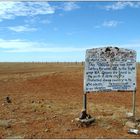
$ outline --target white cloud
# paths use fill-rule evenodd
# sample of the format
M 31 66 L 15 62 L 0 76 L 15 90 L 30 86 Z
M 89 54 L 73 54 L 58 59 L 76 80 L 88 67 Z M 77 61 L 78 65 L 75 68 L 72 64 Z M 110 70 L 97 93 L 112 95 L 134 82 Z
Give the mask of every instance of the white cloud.
M 12 60 L 18 61 L 26 59 L 27 56 L 31 57 L 31 59 L 27 61 L 38 61 L 47 60 L 42 58 L 40 59 L 38 58 L 43 57 L 48 57 L 48 61 L 50 56 L 54 57 L 52 60 L 50 57 L 50 61 L 57 61 L 55 60 L 64 61 L 73 61 L 77 60 L 77 61 L 86 59 L 84 57 L 86 50 L 87 49 L 96 48 L 105 47 L 109 46 L 122 48 L 131 49 L 135 50 L 137 53 L 137 58 L 138 62 L 140 59 L 140 55 L 139 57 L 140 51 L 140 43 L 121 44 L 107 44 L 86 46 L 80 47 L 81 48 L 74 46 L 70 46 L 54 44 L 49 44 L 42 42 L 34 42 L 23 40 L 18 39 L 12 40 L 8 40 L 0 39 L 0 52 L 10 56 L 5 60 L 7 61 L 14 61 Z M 11 57 L 14 55 L 15 55 L 15 53 L 19 55 L 20 56 L 18 53 L 25 53 L 24 57 L 22 54 L 21 57 L 21 58 L 16 60 L 15 57 L 12 59 L 8 59 Z M 29 52 L 33 53 L 31 55 L 27 55 L 26 53 L 31 53 Z M 37 56 L 33 54 L 35 53 L 33 52 L 37 52 Z M 73 55 L 76 54 L 80 54 L 80 56 L 78 55 Z M 42 54 L 45 52 L 47 54 Z M 70 56 L 68 59 L 67 56 Z M 45 55 L 48 54 L 50 55 Z M 57 52 L 57 56 L 56 54 Z M 41 53 L 38 53 L 39 52 Z
M 95 25 L 94 28 L 97 29 L 101 28 L 102 27 L 106 27 L 110 28 L 113 27 L 117 27 L 118 25 L 124 23 L 122 21 L 112 20 L 107 20 L 109 21 L 104 21 L 103 23 L 99 25 Z
M 37 15 L 54 14 L 56 10 L 60 9 L 66 11 L 70 11 L 80 8 L 75 2 L 66 2 L 62 4 L 62 5 L 58 7 L 59 6 L 52 6 L 46 1 L 41 1 L 39 2 L 35 1 L 31 2 L 25 1 L 20 2 L 16 1 L 1 1 L 0 4 L 0 22 L 5 19 L 13 19 L 17 16 L 32 16 L 32 17 Z
M 87 50 L 85 49 L 97 48 L 109 46 L 117 47 L 122 48 L 132 49 L 132 48 L 138 52 L 140 52 L 140 43 L 121 44 L 106 44 L 89 46 L 81 47 L 70 46 L 54 44 L 49 44 L 42 42 L 34 42 L 23 40 L 18 39 L 12 40 L 8 40 L 0 39 L 0 51 L 3 52 L 12 53 L 29 52 L 50 52 L 54 53 L 71 52 L 84 52 Z
M 3 52 L 15 53 L 22 52 L 78 52 L 85 51 L 85 48 L 78 48 L 69 46 L 65 47 L 61 47 L 57 44 L 49 44 L 42 42 L 35 42 L 20 40 L 19 39 L 13 40 L 6 40 L 0 39 L 0 50 Z
M 70 11 L 81 8 L 74 2 L 65 2 L 63 6 L 62 7 L 63 10 L 66 11 Z
M 28 24 L 32 25 L 30 24 L 34 25 L 38 23 L 41 24 L 39 23 L 46 25 L 51 24 L 53 22 L 49 19 L 45 18 L 45 20 L 43 17 L 43 19 L 40 17 L 34 16 L 36 17 L 34 17 L 30 18 L 32 17 L 28 17 L 23 21 L 27 24 Z
M 8 40 L 0 39 L 0 49 L 3 49 L 4 51 L 7 50 L 13 50 L 26 49 L 29 47 L 30 47 L 30 43 L 28 43 L 25 41 L 23 41 L 19 39 L 12 40 Z
M 140 6 L 140 2 L 134 2 L 128 1 L 122 2 L 124 1 L 120 1 L 118 2 L 113 3 L 115 4 L 105 6 L 104 8 L 107 10 L 119 10 L 123 9 L 127 7 L 135 8 L 139 8 Z
M 50 24 L 52 22 L 50 20 L 46 19 L 42 20 L 41 19 L 40 23 L 45 24 Z
M 123 23 L 121 21 L 111 20 L 107 21 L 104 21 L 102 25 L 102 26 L 107 27 L 116 27 L 118 24 Z
M 59 30 L 56 26 L 55 28 L 54 26 L 53 31 L 58 31 Z
M 135 51 L 140 53 L 140 43 L 135 43 L 131 44 L 121 44 L 120 46 L 123 48 L 134 49 Z M 118 44 L 118 46 L 119 46 L 119 45 Z
M 48 2 L 22 2 L 6 1 L 8 2 L 4 1 L 6 2 L 2 1 L 4 2 L 0 2 L 0 20 L 2 21 L 4 19 L 13 19 L 17 16 L 33 16 L 41 14 L 43 15 L 46 14 L 51 14 L 55 13 L 55 8 L 51 6 L 50 6 Z
M 25 18 L 24 22 L 27 24 L 34 24 L 38 21 L 40 21 L 40 17 L 34 17 L 30 18 L 32 17 L 28 17 L 26 18 Z
M 94 28 L 97 29 L 102 27 L 99 25 L 95 25 Z
M 36 28 L 32 28 L 27 26 L 15 26 L 11 27 L 7 27 L 8 29 L 16 32 L 25 32 L 36 31 L 37 29 Z
M 71 36 L 73 35 L 80 32 L 77 31 L 70 31 L 65 34 Z

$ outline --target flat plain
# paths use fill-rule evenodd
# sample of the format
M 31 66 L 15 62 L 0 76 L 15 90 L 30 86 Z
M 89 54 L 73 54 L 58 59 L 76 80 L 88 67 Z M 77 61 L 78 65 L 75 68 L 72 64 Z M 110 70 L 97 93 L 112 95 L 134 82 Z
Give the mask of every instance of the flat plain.
M 115 138 L 140 138 L 140 135 L 130 134 L 128 133 L 129 127 L 126 123 L 128 124 L 129 120 L 126 115 L 128 112 L 132 112 L 132 92 L 119 92 L 97 93 L 88 93 L 88 113 L 96 118 L 95 123 L 87 126 L 82 126 L 74 120 L 79 117 L 82 107 L 83 83 L 83 79 L 84 67 L 83 63 L 0 63 L 0 138 L 15 138 L 13 139 L 21 138 L 58 138 L 89 138 Z M 140 65 L 137 63 L 137 83 L 136 106 L 136 118 L 140 118 L 140 73 Z M 140 130 L 140 124 L 136 128 Z M 8 102 L 7 97 L 11 101 L 12 102 Z

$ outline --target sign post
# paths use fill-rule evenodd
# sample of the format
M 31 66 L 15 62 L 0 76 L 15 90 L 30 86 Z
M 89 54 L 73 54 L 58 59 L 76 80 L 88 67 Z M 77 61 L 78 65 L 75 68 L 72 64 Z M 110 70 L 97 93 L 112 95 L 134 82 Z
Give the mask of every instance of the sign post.
M 124 91 L 133 92 L 133 105 L 132 109 L 134 119 L 135 117 L 135 108 L 136 88 L 136 51 L 132 50 L 115 47 L 106 47 L 102 48 L 98 48 L 90 49 L 86 50 L 85 66 L 84 77 L 84 85 L 83 104 L 83 109 L 87 114 L 87 99 L 86 94 L 92 92 L 97 93 L 107 91 Z
M 84 109 L 87 113 L 87 94 L 85 92 L 83 95 L 83 111 Z
M 135 106 L 136 100 L 136 91 L 137 90 L 133 91 L 133 99 L 132 110 L 134 121 L 135 119 L 135 108 L 136 104 Z

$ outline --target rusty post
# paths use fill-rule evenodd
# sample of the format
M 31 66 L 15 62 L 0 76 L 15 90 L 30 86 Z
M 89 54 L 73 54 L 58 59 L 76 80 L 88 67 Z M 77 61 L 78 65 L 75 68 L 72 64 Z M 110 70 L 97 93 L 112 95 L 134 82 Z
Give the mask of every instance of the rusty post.
M 136 107 L 135 109 L 136 104 L 135 106 L 136 102 L 136 91 L 137 90 L 133 91 L 133 99 L 132 110 L 134 121 L 135 119 L 135 115 Z
M 83 109 L 87 114 L 87 94 L 85 92 L 83 95 Z

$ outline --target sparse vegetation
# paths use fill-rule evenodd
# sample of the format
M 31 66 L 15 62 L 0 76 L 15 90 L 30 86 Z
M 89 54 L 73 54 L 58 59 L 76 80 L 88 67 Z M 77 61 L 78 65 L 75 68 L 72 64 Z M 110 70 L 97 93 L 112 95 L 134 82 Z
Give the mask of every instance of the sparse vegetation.
M 127 133 L 128 127 L 125 125 L 128 120 L 126 116 L 126 112 L 131 112 L 132 108 L 132 93 L 123 92 L 101 93 L 95 94 L 88 94 L 88 113 L 96 118 L 96 122 L 87 127 L 79 127 L 75 121 L 74 122 L 75 118 L 79 117 L 82 106 L 83 82 L 83 78 L 84 62 L 64 62 L 66 63 L 56 62 L 53 63 L 49 62 L 32 62 L 30 63 L 25 62 L 21 63 L 0 63 L 0 131 L 0 138 L 68 138 L 140 138 L 140 135 L 132 135 Z M 136 116 L 140 118 L 140 97 L 139 92 L 140 74 L 139 72 L 140 64 L 137 64 L 137 83 Z M 6 97 L 11 100 L 11 104 L 6 101 Z

